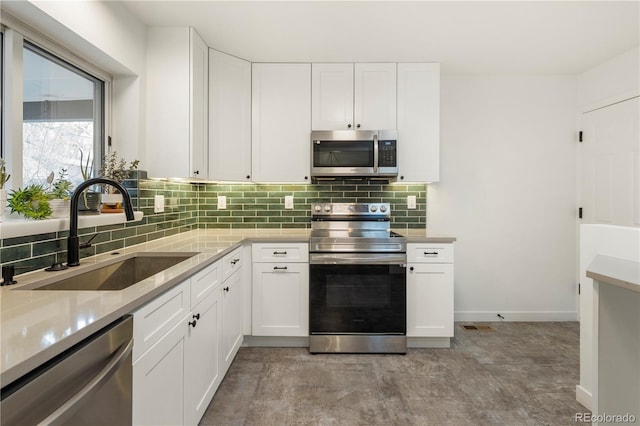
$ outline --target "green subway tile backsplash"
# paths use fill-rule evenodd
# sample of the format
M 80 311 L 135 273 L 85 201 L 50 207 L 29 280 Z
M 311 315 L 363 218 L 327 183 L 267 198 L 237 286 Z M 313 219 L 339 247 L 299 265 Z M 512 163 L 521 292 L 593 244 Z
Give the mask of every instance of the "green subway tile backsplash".
M 327 184 L 210 184 L 147 180 L 142 171 L 138 179 L 130 181 L 131 192 L 136 194 L 135 203 L 144 214 L 143 221 L 80 229 L 81 241 L 97 234 L 91 248 L 81 250 L 82 258 L 195 229 L 310 228 L 310 205 L 319 202 L 391 202 L 392 218 L 391 227 L 398 230 L 426 228 L 426 184 Z M 1 240 L 0 264 L 10 263 L 23 268 L 20 273 L 49 266 L 53 261 L 66 262 L 66 239 L 68 231 L 5 239 Z M 165 212 L 153 213 L 155 195 L 165 195 Z M 417 209 L 407 210 L 405 198 L 409 195 L 415 195 L 417 199 Z M 227 199 L 227 210 L 218 210 L 217 205 L 217 195 L 225 195 Z M 288 195 L 294 195 L 294 209 L 284 209 L 284 198 Z

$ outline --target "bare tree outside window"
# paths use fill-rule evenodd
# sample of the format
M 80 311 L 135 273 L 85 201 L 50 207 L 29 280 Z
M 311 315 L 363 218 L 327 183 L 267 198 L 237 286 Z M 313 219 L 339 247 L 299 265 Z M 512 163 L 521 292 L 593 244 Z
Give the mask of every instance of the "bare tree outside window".
M 63 168 L 68 170 L 68 179 L 76 185 L 82 181 L 80 150 L 84 155 L 84 160 L 89 156 L 94 160 L 94 170 L 102 157 L 103 123 L 103 100 L 104 82 L 45 52 L 26 42 L 23 52 L 24 63 L 23 118 L 23 185 L 44 183 L 48 175 Z

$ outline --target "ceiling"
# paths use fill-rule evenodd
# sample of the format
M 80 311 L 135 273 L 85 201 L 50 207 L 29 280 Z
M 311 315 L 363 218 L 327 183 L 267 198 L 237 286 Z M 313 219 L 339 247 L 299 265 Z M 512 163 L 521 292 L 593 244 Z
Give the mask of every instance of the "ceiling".
M 148 26 L 193 26 L 209 46 L 254 62 L 409 62 L 414 61 L 441 62 L 445 73 L 552 74 L 573 74 L 582 72 L 616 55 L 638 46 L 640 38 L 640 1 L 407 1 L 133 1 L 125 0 L 122 5 Z

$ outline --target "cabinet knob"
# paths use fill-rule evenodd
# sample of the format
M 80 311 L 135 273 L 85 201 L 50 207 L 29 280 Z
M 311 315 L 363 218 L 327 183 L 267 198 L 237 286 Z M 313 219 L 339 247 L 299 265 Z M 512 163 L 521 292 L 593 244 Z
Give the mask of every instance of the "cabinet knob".
M 308 176 L 304 176 L 304 179 L 307 180 L 308 180 Z
M 195 328 L 197 324 L 197 321 L 195 320 L 193 321 L 188 322 L 188 325 L 191 326 Z
M 246 179 L 250 179 L 250 175 L 248 175 L 247 174 Z
M 414 267 L 412 266 L 408 269 L 410 269 L 410 271 L 414 271 Z
M 400 175 L 400 179 L 403 180 L 404 178 L 403 174 L 401 177 Z
M 353 127 L 352 126 L 350 123 L 346 126 L 349 128 Z
M 195 170 L 194 173 L 195 175 L 199 175 L 199 171 L 197 170 Z
M 229 292 L 229 287 L 225 287 L 224 286 L 223 291 L 228 292 Z
M 362 126 L 359 124 L 358 123 L 356 127 L 359 128 Z
M 193 318 L 197 320 L 201 319 L 200 318 L 200 314 L 198 313 L 191 316 L 193 317 Z

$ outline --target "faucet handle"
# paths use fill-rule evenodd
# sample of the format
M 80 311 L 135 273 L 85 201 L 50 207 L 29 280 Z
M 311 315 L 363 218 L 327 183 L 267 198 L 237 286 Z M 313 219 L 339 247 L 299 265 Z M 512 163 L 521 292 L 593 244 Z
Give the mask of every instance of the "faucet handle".
M 91 242 L 97 237 L 98 233 L 96 233 L 92 235 L 89 240 L 86 241 L 79 244 L 79 249 L 81 249 L 88 248 L 92 246 Z

